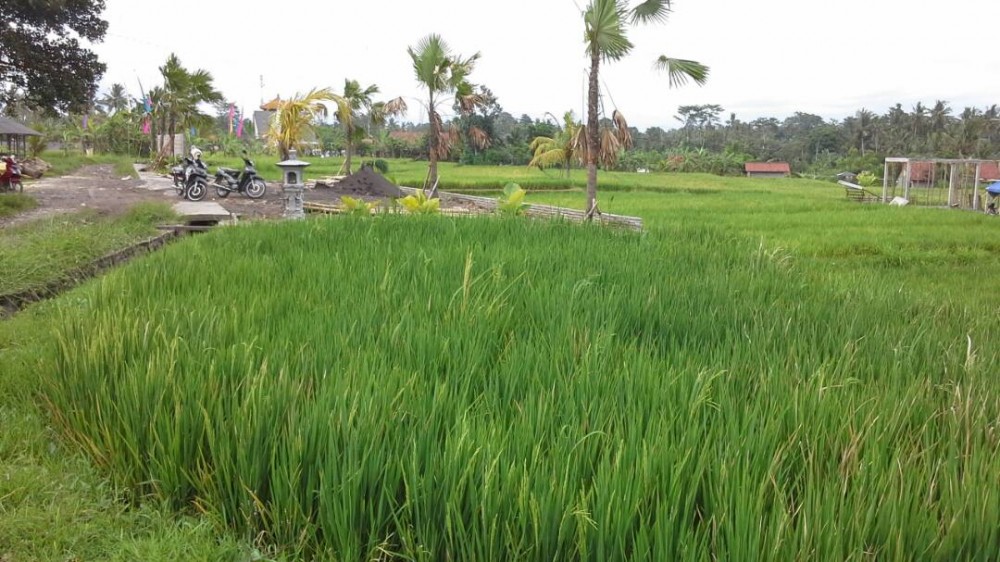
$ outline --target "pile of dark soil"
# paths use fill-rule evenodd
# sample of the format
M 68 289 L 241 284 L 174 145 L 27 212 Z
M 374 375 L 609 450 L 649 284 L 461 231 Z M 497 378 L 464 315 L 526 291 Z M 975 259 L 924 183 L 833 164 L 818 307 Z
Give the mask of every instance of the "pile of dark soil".
M 360 170 L 346 177 L 335 184 L 334 189 L 339 192 L 363 196 L 399 198 L 404 196 L 403 192 L 395 185 L 376 172 L 369 166 L 362 166 Z

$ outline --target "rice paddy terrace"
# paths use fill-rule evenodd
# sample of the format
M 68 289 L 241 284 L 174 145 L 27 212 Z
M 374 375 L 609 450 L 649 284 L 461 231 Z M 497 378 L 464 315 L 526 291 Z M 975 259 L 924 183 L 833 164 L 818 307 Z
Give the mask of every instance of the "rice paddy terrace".
M 53 302 L 57 322 L 42 392 L 59 424 L 136 502 L 155 501 L 210 514 L 240 534 L 299 556 L 352 560 L 701 560 L 994 559 L 1000 547 L 1000 386 L 998 353 L 983 343 L 1000 328 L 997 317 L 967 306 L 929 306 L 890 287 L 819 284 L 810 266 L 733 229 L 665 221 L 644 235 L 562 223 L 518 220 L 383 216 L 370 219 L 339 218 L 227 228 L 170 246 Z

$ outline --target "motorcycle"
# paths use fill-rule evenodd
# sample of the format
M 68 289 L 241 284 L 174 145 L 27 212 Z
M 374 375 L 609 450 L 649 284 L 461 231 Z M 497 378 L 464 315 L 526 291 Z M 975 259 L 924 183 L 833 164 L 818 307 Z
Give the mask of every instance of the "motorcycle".
M 171 168 L 171 175 L 175 188 L 180 196 L 192 201 L 199 201 L 203 199 L 207 193 L 208 183 L 208 175 L 207 166 L 200 160 L 195 160 L 189 157 L 184 157 L 182 166 L 175 166 Z
M 262 177 L 257 173 L 254 162 L 243 155 L 245 165 L 242 171 L 230 168 L 218 167 L 216 172 L 214 183 L 217 195 L 221 198 L 225 198 L 232 192 L 240 192 L 252 199 L 258 199 L 264 196 L 266 189 L 266 184 Z
M 6 165 L 4 171 L 0 177 L 0 192 L 23 192 L 23 185 L 21 181 L 21 170 L 19 164 L 14 160 L 12 156 L 4 156 L 1 161 Z

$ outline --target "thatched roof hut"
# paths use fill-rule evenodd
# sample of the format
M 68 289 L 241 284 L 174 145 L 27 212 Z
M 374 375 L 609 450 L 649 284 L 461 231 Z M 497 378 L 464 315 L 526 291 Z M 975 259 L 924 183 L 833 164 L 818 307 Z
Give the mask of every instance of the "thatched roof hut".
M 14 154 L 20 158 L 24 158 L 26 154 L 26 138 L 29 136 L 40 136 L 41 134 L 11 119 L 4 117 L 0 117 L 0 150 L 7 154 Z

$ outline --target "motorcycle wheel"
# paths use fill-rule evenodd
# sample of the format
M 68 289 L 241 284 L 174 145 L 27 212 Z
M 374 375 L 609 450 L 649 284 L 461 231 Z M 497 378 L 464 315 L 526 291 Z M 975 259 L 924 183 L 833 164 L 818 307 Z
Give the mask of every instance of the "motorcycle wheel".
M 225 188 L 220 186 L 216 186 L 216 193 L 219 198 L 225 198 L 230 194 L 229 190 Z
M 192 201 L 199 201 L 203 199 L 207 192 L 207 186 L 203 180 L 197 180 L 189 186 L 186 192 L 186 198 Z
M 254 179 L 246 188 L 246 195 L 252 199 L 258 199 L 264 196 L 266 192 L 266 183 L 261 179 Z
M 19 180 L 13 180 L 10 187 L 12 192 L 16 192 L 23 193 L 23 183 Z

